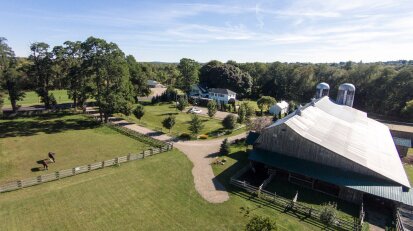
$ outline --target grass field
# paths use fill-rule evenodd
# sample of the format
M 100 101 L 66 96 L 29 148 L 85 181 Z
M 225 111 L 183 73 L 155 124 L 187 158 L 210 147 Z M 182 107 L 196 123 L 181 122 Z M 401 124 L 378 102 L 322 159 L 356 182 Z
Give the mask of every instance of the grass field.
M 178 136 L 182 133 L 191 133 L 188 129 L 192 114 L 187 113 L 178 111 L 173 104 L 165 103 L 154 105 L 149 105 L 145 106 L 145 114 L 140 121 L 133 115 L 125 117 L 128 120 L 130 120 L 149 128 L 155 130 L 160 130 L 166 133 L 170 132 L 162 126 L 162 121 L 166 118 L 171 114 L 176 117 L 176 122 L 174 126 L 171 131 L 172 135 Z M 204 123 L 204 129 L 201 130 L 200 134 L 205 134 L 222 129 L 221 121 L 216 119 L 211 119 L 207 117 L 200 116 L 200 117 Z
M 235 192 L 230 195 L 230 200 L 221 204 L 210 204 L 203 200 L 195 190 L 191 172 L 192 164 L 183 154 L 177 151 L 172 151 L 139 161 L 123 164 L 119 167 L 108 168 L 17 191 L 6 193 L 0 195 L 0 216 L 2 220 L 0 224 L 0 230 L 243 230 L 248 218 L 241 212 L 241 208 L 250 208 L 251 214 L 269 216 L 276 219 L 280 230 L 318 230 L 322 227 L 305 219 L 301 220 L 290 214 L 285 214 L 270 208 L 261 201 L 256 201 L 243 192 Z M 225 178 L 226 170 L 222 169 L 220 178 Z
M 18 101 L 17 105 L 26 106 L 40 105 L 44 104 L 40 101 L 40 97 L 33 91 L 27 91 L 25 97 L 22 101 Z M 49 92 L 53 94 L 58 104 L 59 103 L 69 103 L 73 102 L 72 100 L 68 98 L 67 91 L 65 90 L 53 90 Z M 7 108 L 11 107 L 11 105 L 7 95 L 6 95 L 3 108 Z
M 46 173 L 43 171 L 37 171 L 40 166 L 37 161 L 47 158 L 47 153 L 51 151 L 56 153 L 56 163 L 49 164 L 49 171 L 59 170 L 113 158 L 131 153 L 135 153 L 148 148 L 148 146 L 133 139 L 120 134 L 81 115 L 47 115 L 38 117 L 22 118 L 10 120 L 0 120 L 0 184 L 10 180 L 16 180 Z
M 337 204 L 338 213 L 340 217 L 348 220 L 353 221 L 353 216 L 358 216 L 358 206 L 353 205 L 349 203 L 344 202 L 333 197 L 323 194 L 295 185 L 288 183 L 289 182 L 277 181 L 275 177 L 274 180 L 267 186 L 266 190 L 272 192 L 277 192 L 277 194 L 283 197 L 292 199 L 297 191 L 299 191 L 298 201 L 308 206 L 311 206 L 315 208 L 320 208 L 323 203 L 332 202 L 338 203 Z M 236 146 L 233 145 L 231 148 L 231 154 L 227 158 L 227 164 L 223 165 L 213 165 L 213 169 L 215 174 L 221 177 L 220 182 L 224 182 L 229 182 L 229 178 L 237 172 L 230 169 L 239 169 L 247 164 L 248 164 L 247 155 L 244 145 Z M 226 183 L 226 187 L 233 187 L 227 184 Z M 222 174 L 225 170 L 227 173 L 223 175 Z

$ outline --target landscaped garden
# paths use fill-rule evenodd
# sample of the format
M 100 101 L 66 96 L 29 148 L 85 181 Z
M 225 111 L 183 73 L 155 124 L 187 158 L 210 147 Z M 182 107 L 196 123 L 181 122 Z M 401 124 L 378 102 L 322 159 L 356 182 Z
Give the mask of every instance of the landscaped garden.
M 104 160 L 133 153 L 137 153 L 150 147 L 149 146 L 136 140 L 121 134 L 82 115 L 71 115 L 67 114 L 51 115 L 46 115 L 27 118 L 21 118 L 0 120 L 0 183 L 36 176 L 47 173 L 43 169 L 41 161 L 48 158 L 48 152 L 52 152 L 56 153 L 56 163 L 49 164 L 49 171 L 55 171 Z
M 160 103 L 153 105 L 147 105 L 144 107 L 145 113 L 143 117 L 139 120 L 134 115 L 126 116 L 119 114 L 117 114 L 127 120 L 132 121 L 138 124 L 151 129 L 166 132 L 164 133 L 169 133 L 168 129 L 163 128 L 162 121 L 166 118 L 171 115 L 175 117 L 175 124 L 171 130 L 170 135 L 175 136 L 179 136 L 183 134 L 183 133 L 190 134 L 189 127 L 191 119 L 193 114 L 185 112 L 185 110 L 182 112 L 176 109 L 175 105 L 172 103 Z M 201 121 L 204 126 L 199 134 L 207 134 L 209 139 L 215 133 L 223 131 L 222 121 L 204 116 L 200 116 Z M 232 135 L 238 134 L 245 131 L 245 129 L 241 129 L 231 134 Z

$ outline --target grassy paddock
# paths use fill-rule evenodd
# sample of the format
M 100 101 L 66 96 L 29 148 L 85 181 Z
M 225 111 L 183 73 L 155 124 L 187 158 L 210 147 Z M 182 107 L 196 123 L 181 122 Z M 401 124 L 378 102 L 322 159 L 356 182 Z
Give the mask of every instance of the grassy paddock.
M 44 104 L 40 101 L 40 97 L 33 91 L 28 91 L 25 96 L 23 100 L 17 102 L 18 105 L 25 106 L 41 105 Z M 69 103 L 74 102 L 68 97 L 67 90 L 53 90 L 49 92 L 54 95 L 54 96 L 58 104 L 59 103 Z M 6 108 L 11 107 L 10 100 L 9 100 L 7 95 L 6 95 L 4 104 L 4 108 Z
M 131 153 L 136 153 L 142 150 L 149 148 L 149 146 L 129 137 L 123 135 L 107 127 L 98 124 L 94 121 L 81 115 L 49 115 L 8 120 L 0 120 L 0 130 L 2 131 L 0 135 L 0 183 L 45 174 L 47 171 L 39 171 L 41 166 L 38 161 L 47 158 L 47 153 L 51 151 L 56 153 L 56 163 L 49 164 L 49 171 L 59 170 L 113 158 Z
M 237 195 L 231 194 L 230 200 L 221 204 L 211 204 L 202 199 L 195 189 L 191 172 L 192 164 L 182 153 L 175 150 L 140 161 L 127 163 L 115 168 L 108 168 L 17 191 L 7 193 L 0 195 L 0 216 L 2 220 L 0 224 L 0 230 L 243 230 L 248 218 L 241 212 L 241 208 L 251 208 L 251 214 L 267 216 L 277 219 L 279 230 L 314 230 L 322 228 L 307 221 L 298 219 L 290 215 L 275 211 L 260 203 L 255 201 L 246 194 L 241 192 Z

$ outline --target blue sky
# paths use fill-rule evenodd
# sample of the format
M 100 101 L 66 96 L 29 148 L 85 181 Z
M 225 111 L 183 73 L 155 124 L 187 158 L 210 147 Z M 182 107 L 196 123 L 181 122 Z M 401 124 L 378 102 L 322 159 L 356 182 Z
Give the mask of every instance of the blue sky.
M 202 62 L 216 59 L 221 61 L 234 60 L 240 62 L 251 62 L 255 61 L 270 62 L 276 61 L 289 62 L 315 62 L 360 61 L 367 62 L 406 59 L 413 59 L 413 0 L 322 0 L 224 1 L 100 1 L 73 0 L 69 1 L 26 1 L 19 1 L 3 1 L 1 5 L 0 36 L 8 38 L 8 42 L 19 56 L 28 56 L 30 43 L 40 41 L 49 43 L 51 46 L 60 45 L 67 40 L 78 40 L 83 41 L 90 36 L 98 37 L 117 43 L 125 53 L 134 55 L 138 61 L 154 61 L 177 62 L 184 56 Z

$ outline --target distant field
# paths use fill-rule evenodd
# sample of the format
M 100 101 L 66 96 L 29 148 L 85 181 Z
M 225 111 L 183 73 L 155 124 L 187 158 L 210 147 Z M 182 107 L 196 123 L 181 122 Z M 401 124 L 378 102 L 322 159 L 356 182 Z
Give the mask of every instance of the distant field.
M 191 133 L 188 129 L 189 123 L 192 114 L 182 113 L 176 109 L 173 104 L 165 103 L 155 105 L 149 105 L 145 106 L 145 114 L 140 121 L 133 115 L 126 117 L 126 118 L 151 129 L 160 130 L 167 133 L 169 131 L 162 126 L 162 121 L 166 118 L 171 114 L 176 117 L 176 121 L 175 126 L 171 129 L 172 134 L 177 136 L 183 133 Z M 216 119 L 211 119 L 207 117 L 200 117 L 204 124 L 205 125 L 203 130 L 201 130 L 200 134 L 206 134 L 218 130 L 222 128 L 221 121 Z
M 202 199 L 195 189 L 191 172 L 192 164 L 183 154 L 175 150 L 142 160 L 123 164 L 119 167 L 112 167 L 95 171 L 29 188 L 0 195 L 0 230 L 244 230 L 245 225 L 249 218 L 243 215 L 241 208 L 250 208 L 251 215 L 256 214 L 276 218 L 279 230 L 283 231 L 292 230 L 318 230 L 322 227 L 310 222 L 306 219 L 300 220 L 292 214 L 286 214 L 270 208 L 264 203 L 251 199 L 248 194 L 241 192 L 230 193 L 230 200 L 221 204 L 211 204 Z
M 40 97 L 33 91 L 27 91 L 25 97 L 22 101 L 18 101 L 17 105 L 26 106 L 40 105 L 44 104 L 40 101 Z M 72 102 L 72 100 L 68 98 L 67 91 L 65 90 L 54 90 L 49 92 L 52 93 L 57 101 L 57 103 L 68 103 Z M 7 95 L 6 95 L 4 104 L 4 108 L 8 108 L 12 106 L 11 105 Z
M 49 164 L 49 172 L 68 168 L 125 155 L 129 153 L 136 153 L 149 147 L 148 146 L 133 139 L 118 133 L 109 128 L 99 125 L 93 121 L 81 115 L 67 115 L 65 116 L 46 116 L 14 119 L 12 120 L 0 120 L 0 183 L 18 179 L 31 177 L 46 173 L 46 171 L 36 171 L 36 168 L 41 166 L 37 161 L 47 158 L 47 153 L 51 151 L 56 153 L 56 163 Z

